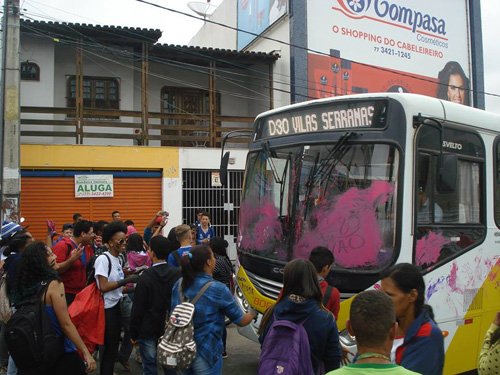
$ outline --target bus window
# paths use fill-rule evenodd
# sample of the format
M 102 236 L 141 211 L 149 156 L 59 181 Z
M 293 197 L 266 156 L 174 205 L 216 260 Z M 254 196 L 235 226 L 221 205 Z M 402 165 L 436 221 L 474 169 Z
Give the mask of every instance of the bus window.
M 463 139 L 463 134 L 460 139 L 458 150 L 461 154 L 456 153 L 458 158 L 457 171 L 458 176 L 455 187 L 445 192 L 438 192 L 436 186 L 439 172 L 440 152 L 420 147 L 421 151 L 417 154 L 415 208 L 416 238 L 414 252 L 414 262 L 425 269 L 429 269 L 439 263 L 443 263 L 454 258 L 483 240 L 486 230 L 482 216 L 484 209 L 484 201 L 480 198 L 484 193 L 484 186 L 482 174 L 484 163 L 478 158 L 478 154 L 484 155 L 484 151 L 479 154 L 476 149 L 480 142 L 475 141 L 472 148 Z M 444 134 L 450 137 L 456 134 L 449 132 Z M 466 134 L 473 139 L 478 137 L 472 134 Z
M 241 213 L 239 226 L 240 230 L 238 238 L 239 246 L 241 250 L 255 253 L 272 259 L 285 260 L 287 256 L 286 245 L 284 238 L 284 228 L 283 221 L 288 217 L 289 203 L 290 172 L 293 161 L 291 155 L 291 150 L 269 151 L 262 151 L 258 153 L 250 154 L 247 163 L 247 173 L 244 183 L 245 187 L 240 208 Z
M 334 267 L 338 269 L 363 270 L 378 270 L 388 265 L 395 255 L 395 209 L 399 155 L 395 147 L 384 144 L 353 144 L 336 153 L 333 145 L 312 145 L 305 150 L 302 160 L 298 197 L 294 210 L 296 219 L 293 256 L 307 258 L 311 250 L 317 246 L 325 246 L 333 252 L 335 259 Z

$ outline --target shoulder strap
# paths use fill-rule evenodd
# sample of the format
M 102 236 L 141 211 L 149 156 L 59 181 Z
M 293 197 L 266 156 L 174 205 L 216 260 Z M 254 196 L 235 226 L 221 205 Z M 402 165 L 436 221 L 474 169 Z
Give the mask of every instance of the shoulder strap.
M 211 281 L 210 281 L 203 285 L 203 286 L 198 293 L 190 302 L 194 305 L 202 295 L 203 295 L 213 282 Z M 179 293 L 179 298 L 181 303 L 186 301 L 182 290 L 181 284 L 182 286 L 182 278 L 180 278 L 178 287 Z
M 322 304 L 326 307 L 331 296 L 333 291 L 333 287 L 330 285 L 328 285 L 323 296 Z
M 191 303 L 194 305 L 199 299 L 206 291 L 210 286 L 210 285 L 214 282 L 210 281 L 205 284 L 204 285 L 200 290 L 196 296 L 192 299 Z
M 102 255 L 106 256 L 106 257 L 108 260 L 108 279 L 109 277 L 111 272 L 112 264 L 111 258 L 106 254 L 104 252 Z
M 48 280 L 50 281 L 43 282 L 40 285 L 40 287 L 37 294 L 37 298 L 41 298 L 39 297 L 42 296 L 41 300 L 41 304 L 42 308 L 44 308 L 46 301 L 46 297 L 48 290 L 48 288 L 50 284 L 53 280 Z

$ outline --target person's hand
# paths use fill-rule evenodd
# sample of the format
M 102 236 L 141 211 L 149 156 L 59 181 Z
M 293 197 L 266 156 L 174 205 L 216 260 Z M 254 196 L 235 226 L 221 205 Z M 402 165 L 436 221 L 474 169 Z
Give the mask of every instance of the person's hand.
M 248 308 L 248 313 L 252 314 L 254 317 L 254 319 L 256 319 L 258 315 L 258 314 L 257 310 L 256 310 L 251 307 Z
M 117 282 L 119 287 L 121 287 L 129 283 L 137 283 L 138 279 L 139 279 L 140 275 L 131 275 Z
M 161 228 L 165 227 L 165 226 L 168 222 L 168 218 L 167 216 L 163 216 L 160 225 Z
M 125 276 L 128 276 L 135 273 L 135 270 L 133 270 L 128 267 L 127 268 L 123 268 L 123 269 Z
M 130 276 L 129 275 L 126 279 L 128 284 L 129 283 L 137 283 L 137 282 L 139 279 L 140 275 L 135 274 Z
M 46 222 L 47 226 L 47 233 L 50 235 L 52 235 L 56 233 L 56 229 L 55 222 L 51 220 L 47 220 Z
M 493 323 L 497 325 L 498 326 L 500 326 L 500 312 L 499 310 L 496 314 L 495 318 Z
M 137 340 L 135 340 L 131 338 L 130 341 L 133 345 L 136 345 L 137 344 Z
M 79 258 L 82 255 L 84 248 L 82 244 L 79 244 L 77 248 L 73 249 L 70 254 L 70 258 L 75 260 Z
M 88 373 L 92 372 L 96 370 L 96 363 L 94 359 L 91 354 L 87 351 L 84 355 L 84 359 L 86 366 L 86 372 Z

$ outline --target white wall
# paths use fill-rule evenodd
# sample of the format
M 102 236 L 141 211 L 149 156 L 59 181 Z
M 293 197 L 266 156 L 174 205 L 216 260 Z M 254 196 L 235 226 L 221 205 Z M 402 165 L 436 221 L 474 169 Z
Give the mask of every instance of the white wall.
M 20 62 L 24 62 L 29 61 L 37 64 L 40 69 L 40 81 L 30 81 L 20 80 L 20 106 L 42 106 L 50 107 L 54 106 L 54 43 L 41 38 L 33 38 L 23 38 L 20 45 Z M 22 114 L 20 118 L 41 119 L 53 119 L 53 115 L 47 114 Z M 38 131 L 47 129 L 54 130 L 54 126 L 31 125 L 33 126 L 23 126 L 23 130 L 34 131 Z M 23 143 L 36 143 L 40 142 L 40 137 L 23 137 Z M 54 139 L 47 136 L 46 143 L 53 143 Z
M 250 50 L 264 52 L 275 52 L 279 53 L 280 57 L 276 62 L 274 66 L 273 73 L 274 88 L 279 90 L 274 90 L 274 107 L 276 108 L 290 104 L 290 47 L 286 44 L 281 43 L 261 38 L 256 38 L 248 48 Z M 270 38 L 287 43 L 290 41 L 290 24 L 288 16 L 287 16 L 273 25 L 264 35 Z
M 285 44 L 261 38 L 256 38 L 245 50 L 265 53 L 276 52 L 281 56 L 274 65 L 273 73 L 274 87 L 274 106 L 275 108 L 290 104 L 290 48 L 288 44 L 290 40 L 290 23 L 288 15 L 275 23 L 262 35 L 279 41 L 283 41 Z M 189 44 L 198 46 L 219 48 L 236 49 L 236 32 L 207 22 L 191 40 Z M 225 0 L 220 4 L 218 8 L 210 19 L 222 23 L 235 27 L 237 27 L 237 3 L 233 0 Z M 257 106 L 254 108 L 248 107 L 251 112 L 261 112 L 261 107 Z

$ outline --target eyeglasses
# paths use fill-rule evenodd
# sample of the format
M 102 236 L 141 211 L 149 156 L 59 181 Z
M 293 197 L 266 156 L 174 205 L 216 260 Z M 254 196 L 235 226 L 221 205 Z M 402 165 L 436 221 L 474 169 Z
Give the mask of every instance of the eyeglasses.
M 116 242 L 121 245 L 125 244 L 126 243 L 126 239 L 124 238 L 121 239 Z

